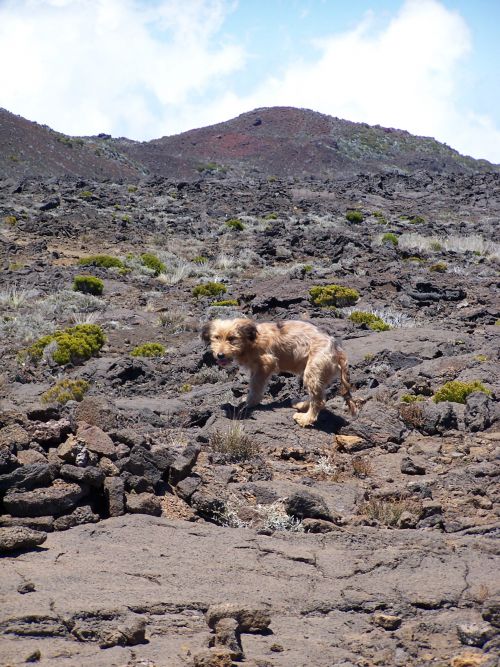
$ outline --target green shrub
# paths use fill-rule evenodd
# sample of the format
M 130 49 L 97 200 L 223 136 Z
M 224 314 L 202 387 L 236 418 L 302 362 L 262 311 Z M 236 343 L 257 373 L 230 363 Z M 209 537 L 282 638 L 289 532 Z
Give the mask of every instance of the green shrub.
M 271 212 L 267 214 L 264 217 L 265 220 L 274 220 L 278 219 L 278 214 L 275 212 Z
M 143 253 L 140 257 L 142 264 L 148 268 L 154 271 L 154 275 L 157 276 L 165 271 L 166 266 L 158 257 L 153 254 L 149 253 Z
M 359 292 L 357 290 L 333 284 L 334 285 L 318 286 L 311 287 L 309 291 L 311 301 L 314 305 L 323 307 L 330 306 L 335 306 L 340 307 L 345 306 L 354 305 L 360 296 Z
M 259 452 L 258 444 L 248 435 L 244 431 L 240 423 L 234 421 L 227 431 L 216 431 L 210 436 L 209 445 L 212 450 L 217 453 L 222 455 L 227 462 L 241 462 L 246 461 L 256 456 Z
M 79 196 L 84 199 L 93 197 L 93 192 L 86 190 L 81 192 L 80 192 Z
M 104 268 L 113 268 L 111 267 L 123 268 L 123 262 L 119 258 L 108 255 L 102 254 L 104 255 L 95 255 L 82 258 L 77 263 L 82 266 L 94 266 Z
M 361 211 L 357 210 L 350 210 L 346 212 L 345 216 L 348 221 L 352 223 L 359 223 L 363 222 L 364 218 L 363 214 Z
M 127 190 L 129 193 L 133 193 L 137 192 L 138 189 L 137 186 L 133 185 L 129 185 L 127 188 Z
M 130 216 L 125 214 L 121 216 L 121 221 L 125 223 L 129 223 L 131 221 L 131 217 Z
M 442 246 L 441 243 L 437 242 L 433 242 L 430 244 L 430 248 L 434 251 L 438 252 L 442 250 Z
M 446 383 L 436 391 L 433 397 L 434 402 L 438 403 L 444 401 L 460 403 L 464 404 L 469 394 L 476 392 L 482 392 L 491 395 L 491 391 L 486 388 L 478 379 L 470 382 L 454 381 Z
M 164 346 L 159 343 L 150 343 L 145 343 L 134 348 L 131 353 L 131 356 L 138 357 L 163 357 L 166 351 Z
M 377 316 L 372 313 L 361 311 L 355 311 L 348 316 L 350 320 L 357 324 L 361 324 L 366 325 L 371 329 L 375 331 L 386 331 L 391 329 L 390 325 L 389 325 L 381 318 Z
M 84 361 L 97 354 L 102 347 L 105 341 L 105 336 L 100 326 L 92 324 L 82 324 L 62 330 L 59 330 L 51 334 L 41 338 L 21 354 L 21 358 L 25 356 L 36 362 L 42 358 L 45 348 L 50 344 L 54 343 L 56 346 L 52 353 L 52 358 L 54 362 L 60 365 L 64 365 L 71 362 L 76 363 Z
M 409 222 L 413 224 L 421 224 L 425 223 L 425 219 L 423 216 L 417 215 L 415 216 L 413 216 L 409 217 Z
M 42 394 L 41 399 L 43 403 L 57 403 L 64 404 L 71 400 L 81 401 L 89 388 L 89 383 L 82 379 L 75 380 L 65 379 L 58 382 L 48 390 Z
M 397 246 L 399 241 L 397 235 L 393 233 L 390 232 L 386 233 L 382 236 L 382 242 L 385 243 L 392 243 L 392 245 Z
M 102 280 L 96 277 L 87 275 L 78 275 L 74 277 L 73 286 L 73 290 L 86 294 L 90 294 L 96 296 L 102 295 L 104 287 L 104 284 Z
M 381 211 L 374 211 L 373 213 L 372 211 L 372 216 L 376 218 L 378 223 L 383 224 L 387 224 L 387 221 L 385 217 Z
M 237 306 L 239 305 L 237 300 L 235 299 L 225 299 L 227 300 L 216 301 L 211 304 L 212 306 L 223 307 Z
M 208 258 L 204 256 L 199 255 L 195 257 L 192 260 L 193 263 L 200 265 L 204 264 L 208 262 Z
M 192 293 L 196 298 L 203 297 L 216 297 L 223 294 L 227 291 L 226 287 L 222 283 L 216 282 L 209 282 L 204 284 L 198 285 L 193 288 Z
M 14 226 L 17 224 L 17 217 L 13 215 L 6 215 L 3 220 L 7 225 Z
M 307 274 L 312 272 L 313 270 L 313 266 L 309 264 L 306 264 L 305 266 L 304 264 L 301 270 L 303 274 Z
M 437 262 L 429 267 L 429 271 L 433 272 L 444 273 L 446 272 L 447 268 L 447 264 L 444 262 Z
M 234 218 L 230 219 L 225 222 L 225 226 L 232 230 L 239 231 L 243 231 L 245 227 L 243 223 L 240 219 Z
M 409 404 L 410 403 L 419 402 L 423 400 L 423 396 L 411 394 L 405 394 L 401 396 L 401 402 Z

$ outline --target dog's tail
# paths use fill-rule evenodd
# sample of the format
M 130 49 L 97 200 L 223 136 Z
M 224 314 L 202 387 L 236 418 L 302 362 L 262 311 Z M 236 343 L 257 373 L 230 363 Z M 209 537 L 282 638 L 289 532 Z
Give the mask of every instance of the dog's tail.
M 347 356 L 344 350 L 336 340 L 332 340 L 335 359 L 340 371 L 340 394 L 344 399 L 350 411 L 353 416 L 357 415 L 358 411 L 358 407 L 351 394 L 351 388 L 348 365 Z

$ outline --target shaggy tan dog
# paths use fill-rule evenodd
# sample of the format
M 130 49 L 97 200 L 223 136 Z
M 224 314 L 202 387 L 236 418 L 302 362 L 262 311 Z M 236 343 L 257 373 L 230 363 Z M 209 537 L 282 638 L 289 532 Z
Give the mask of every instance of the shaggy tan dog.
M 351 395 L 346 356 L 342 348 L 329 336 L 310 323 L 299 321 L 284 321 L 276 323 L 257 323 L 249 319 L 214 320 L 205 324 L 202 330 L 202 339 L 210 346 L 217 363 L 224 368 L 234 362 L 250 370 L 250 384 L 245 406 L 250 408 L 260 403 L 270 376 L 274 373 L 287 372 L 302 376 L 310 399 L 293 405 L 299 411 L 292 416 L 300 426 L 308 426 L 314 423 L 325 403 L 325 392 L 334 377 L 340 375 L 341 393 L 353 415 L 358 411 Z

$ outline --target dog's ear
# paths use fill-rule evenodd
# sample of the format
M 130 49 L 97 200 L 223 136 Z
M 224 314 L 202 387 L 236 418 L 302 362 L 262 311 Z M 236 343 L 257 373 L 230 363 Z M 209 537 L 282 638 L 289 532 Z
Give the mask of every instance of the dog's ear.
M 240 325 L 238 329 L 241 336 L 251 342 L 255 341 L 257 336 L 257 327 L 254 321 L 249 320 L 244 323 Z
M 201 337 L 203 341 L 207 344 L 210 342 L 211 332 L 211 322 L 208 322 L 203 325 L 201 332 Z

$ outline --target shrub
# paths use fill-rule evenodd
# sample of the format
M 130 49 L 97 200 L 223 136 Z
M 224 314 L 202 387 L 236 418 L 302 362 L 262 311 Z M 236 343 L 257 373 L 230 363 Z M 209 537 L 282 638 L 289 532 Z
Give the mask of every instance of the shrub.
M 264 216 L 264 220 L 274 220 L 278 219 L 278 215 L 276 212 L 273 212 L 269 213 Z
M 447 264 L 444 262 L 437 262 L 429 267 L 429 271 L 433 272 L 444 273 L 446 272 L 447 268 Z
M 375 217 L 380 224 L 387 224 L 387 221 L 385 217 L 381 211 L 374 211 L 373 213 L 372 211 L 372 216 Z
M 330 306 L 336 306 L 340 307 L 345 306 L 354 305 L 361 296 L 357 290 L 333 284 L 334 285 L 318 286 L 312 287 L 309 292 L 311 299 L 311 301 L 314 305 L 323 307 Z
M 108 255 L 102 254 L 104 255 L 95 255 L 82 258 L 77 263 L 82 266 L 94 266 L 104 268 L 113 268 L 111 267 L 123 268 L 123 262 L 119 258 Z
M 13 215 L 8 215 L 4 217 L 4 222 L 9 225 L 12 226 L 16 225 L 17 223 L 17 217 Z
M 441 243 L 436 241 L 435 241 L 430 243 L 430 249 L 437 252 L 441 251 L 443 248 Z
M 211 304 L 213 306 L 219 307 L 223 307 L 238 306 L 239 305 L 237 300 L 235 299 L 225 299 L 227 300 L 216 301 Z
M 490 396 L 492 392 L 485 387 L 478 379 L 470 382 L 454 381 L 446 383 L 436 391 L 433 397 L 434 402 L 438 403 L 444 401 L 460 403 L 464 404 L 469 395 L 474 392 L 483 392 Z
M 384 525 L 389 526 L 396 526 L 404 511 L 405 512 L 410 512 L 418 518 L 421 513 L 421 505 L 418 501 L 414 501 L 407 499 L 380 499 L 372 498 L 362 506 L 362 513 Z
M 385 243 L 390 243 L 394 246 L 398 246 L 398 238 L 396 234 L 389 232 L 385 233 L 382 237 L 382 242 Z
M 225 460 L 229 462 L 240 462 L 248 460 L 256 456 L 258 452 L 258 446 L 244 431 L 240 423 L 234 422 L 226 432 L 217 431 L 210 437 L 210 445 L 213 451 L 223 455 Z
M 346 212 L 345 216 L 348 221 L 352 223 L 359 223 L 363 222 L 364 218 L 364 217 L 361 211 L 357 210 L 350 210 Z
M 416 216 L 412 216 L 408 218 L 410 223 L 415 224 L 420 224 L 425 223 L 425 219 L 423 216 L 417 215 Z
M 73 290 L 79 292 L 86 294 L 90 294 L 96 296 L 102 295 L 104 287 L 104 284 L 102 280 L 96 277 L 87 275 L 78 275 L 74 277 L 73 286 Z
M 159 343 L 155 343 L 149 342 L 138 346 L 133 349 L 130 356 L 139 357 L 160 357 L 164 356 L 166 351 L 164 346 Z
M 349 314 L 349 319 L 355 323 L 365 325 L 369 328 L 375 331 L 386 331 L 391 329 L 390 325 L 386 323 L 383 319 L 372 313 L 361 311 L 356 311 Z
M 129 185 L 127 188 L 127 190 L 129 193 L 133 193 L 137 192 L 138 189 L 137 186 L 133 185 Z
M 401 402 L 408 404 L 421 401 L 424 400 L 422 396 L 418 395 L 410 394 L 405 394 L 401 396 Z
M 203 297 L 216 297 L 223 294 L 227 291 L 226 287 L 222 283 L 216 282 L 209 282 L 204 284 L 198 285 L 193 288 L 192 293 L 196 298 Z
M 309 264 L 306 264 L 305 266 L 304 264 L 301 270 L 303 274 L 307 274 L 312 272 L 313 270 L 313 266 Z
M 166 266 L 156 255 L 149 253 L 145 253 L 140 256 L 143 265 L 153 271 L 155 276 L 157 276 L 165 271 Z
M 193 263 L 200 265 L 204 264 L 208 262 L 208 258 L 204 256 L 201 255 L 194 257 L 192 260 Z
M 225 222 L 225 226 L 232 230 L 239 231 L 243 231 L 245 227 L 243 223 L 240 219 L 234 218 L 230 219 Z
M 41 399 L 43 403 L 57 403 L 64 404 L 71 400 L 81 401 L 89 388 L 89 383 L 82 379 L 75 380 L 65 379 L 58 382 L 48 390 L 42 394 Z
M 79 196 L 82 198 L 89 198 L 93 197 L 93 193 L 90 191 L 87 190 L 80 192 Z
M 26 350 L 23 356 L 27 356 L 36 362 L 40 360 L 43 356 L 45 348 L 50 344 L 54 344 L 55 348 L 50 355 L 56 364 L 63 365 L 71 362 L 76 363 L 84 361 L 97 354 L 102 347 L 105 341 L 105 336 L 100 326 L 92 324 L 82 324 L 62 330 L 57 331 L 41 338 Z

